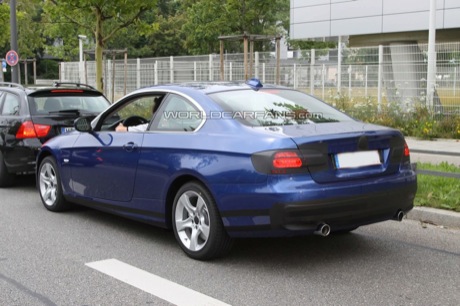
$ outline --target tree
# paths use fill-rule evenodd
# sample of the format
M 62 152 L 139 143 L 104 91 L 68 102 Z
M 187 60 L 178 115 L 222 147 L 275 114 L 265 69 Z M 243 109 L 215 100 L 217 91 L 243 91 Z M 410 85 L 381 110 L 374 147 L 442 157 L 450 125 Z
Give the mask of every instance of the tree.
M 219 47 L 218 36 L 224 33 L 232 31 L 226 20 L 226 16 L 225 1 L 221 0 L 210 0 L 208 1 L 199 1 L 187 8 L 185 12 L 186 17 L 186 21 L 182 28 L 183 33 L 187 33 L 186 38 L 184 43 L 186 48 L 190 53 L 195 54 L 212 53 L 217 51 Z
M 26 59 L 35 58 L 39 55 L 44 46 L 44 40 L 41 35 L 42 29 L 40 22 L 41 9 L 40 0 L 22 0 L 16 4 L 16 14 L 17 36 L 18 49 L 17 51 L 21 61 Z M 7 51 L 11 49 L 10 24 L 10 7 L 8 3 L 0 4 L 0 54 L 5 55 Z M 8 78 L 10 74 L 7 72 Z
M 6 44 L 9 44 L 10 38 L 10 7 L 6 5 L 0 5 L 0 46 L 6 46 Z
M 181 2 L 174 0 L 158 0 L 158 4 L 156 8 L 150 10 L 143 14 L 142 18 L 145 28 L 142 32 L 137 28 L 132 27 L 118 32 L 116 38 L 111 41 L 109 47 L 115 49 L 128 48 L 128 54 L 132 57 L 155 57 L 176 55 L 184 55 L 188 54 L 184 46 L 183 42 L 186 36 L 181 30 L 182 25 L 185 21 L 185 16 L 182 12 L 181 7 Z
M 70 34 L 75 35 L 73 40 L 77 41 L 77 34 L 86 34 L 94 38 L 95 46 L 96 76 L 96 86 L 98 90 L 103 90 L 102 64 L 103 60 L 103 52 L 106 46 L 115 36 L 119 32 L 133 26 L 138 27 L 145 32 L 146 24 L 142 22 L 142 16 L 144 12 L 156 6 L 156 0 L 132 0 L 128 1 L 116 0 L 112 1 L 96 0 L 46 0 L 44 7 L 45 14 L 50 23 L 50 29 L 47 33 L 57 33 L 56 30 L 64 33 L 63 37 L 53 37 L 56 39 L 60 38 L 70 39 Z
M 39 56 L 45 45 L 45 40 L 43 37 L 43 27 L 41 26 L 42 2 L 41 0 L 25 0 L 17 3 L 17 16 L 18 38 L 18 51 L 21 59 L 36 58 L 38 54 Z
M 325 41 L 303 40 L 289 40 L 289 42 L 290 46 L 294 49 L 304 50 L 319 49 L 323 49 L 336 48 L 337 46 L 337 42 L 331 41 Z
M 183 5 L 186 17 L 182 30 L 186 35 L 185 47 L 192 53 L 197 54 L 219 52 L 219 42 L 218 37 L 222 35 L 240 35 L 245 33 L 250 34 L 267 35 L 284 34 L 280 32 L 280 25 L 285 26 L 289 19 L 289 0 L 275 0 L 271 1 L 249 0 L 185 0 Z
M 17 4 L 16 9 L 18 36 L 18 53 L 22 59 L 35 56 L 43 46 L 43 40 L 41 34 L 41 27 L 35 24 L 40 22 L 40 8 L 38 4 L 39 0 L 25 0 Z M 0 5 L 0 48 L 2 51 L 11 49 L 10 42 L 10 5 Z

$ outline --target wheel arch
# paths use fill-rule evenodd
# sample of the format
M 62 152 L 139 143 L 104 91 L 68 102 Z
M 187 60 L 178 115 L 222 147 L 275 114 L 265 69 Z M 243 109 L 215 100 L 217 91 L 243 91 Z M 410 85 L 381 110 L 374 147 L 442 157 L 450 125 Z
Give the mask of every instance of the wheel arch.
M 212 194 L 213 194 L 208 185 L 203 180 L 196 176 L 189 174 L 185 174 L 175 178 L 170 185 L 167 192 L 165 200 L 165 224 L 167 228 L 172 229 L 172 208 L 174 203 L 174 199 L 179 189 L 184 185 L 189 182 L 194 181 L 201 184 Z
M 50 151 L 42 149 L 38 155 L 37 154 L 36 164 L 36 168 L 35 175 L 38 183 L 39 170 L 40 166 L 40 165 L 43 160 L 44 159 L 49 156 L 52 156 L 52 154 Z

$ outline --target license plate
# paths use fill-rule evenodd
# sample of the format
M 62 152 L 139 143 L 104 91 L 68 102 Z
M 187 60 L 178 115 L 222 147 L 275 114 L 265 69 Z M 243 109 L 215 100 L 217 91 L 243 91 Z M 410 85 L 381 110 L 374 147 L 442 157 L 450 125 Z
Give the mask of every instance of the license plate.
M 63 134 L 74 130 L 74 127 L 62 127 L 61 130 L 61 134 Z
M 381 165 L 380 157 L 378 151 L 374 150 L 375 151 L 362 151 L 354 152 L 340 153 L 335 155 L 336 166 L 338 169 L 349 168 L 355 168 L 376 165 Z

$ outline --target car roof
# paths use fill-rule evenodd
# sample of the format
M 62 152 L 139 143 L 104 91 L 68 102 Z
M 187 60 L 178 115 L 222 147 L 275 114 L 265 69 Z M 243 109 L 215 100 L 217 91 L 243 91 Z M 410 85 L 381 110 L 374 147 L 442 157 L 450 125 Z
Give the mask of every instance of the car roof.
M 145 87 L 142 89 L 154 89 L 152 88 L 163 89 L 176 90 L 181 91 L 185 89 L 199 91 L 205 94 L 210 94 L 218 92 L 236 90 L 241 90 L 250 89 L 257 90 L 263 88 L 267 89 L 268 88 L 287 88 L 285 87 L 272 84 L 262 84 L 259 80 L 255 80 L 252 84 L 250 81 L 236 81 L 232 82 L 226 81 L 204 82 L 192 82 L 160 85 Z
M 27 91 L 31 93 L 36 92 L 40 92 L 53 90 L 64 89 L 75 89 L 92 92 L 96 92 L 101 93 L 95 88 L 87 84 L 68 82 L 56 82 L 49 86 L 35 86 L 27 87 L 26 90 Z
M 39 86 L 35 85 L 25 86 L 20 84 L 7 82 L 0 82 L 0 87 L 9 91 L 22 91 L 29 95 L 33 95 L 34 93 L 47 92 L 52 90 L 67 89 L 78 89 L 79 91 L 92 92 L 102 94 L 98 90 L 91 86 L 86 84 L 69 82 L 55 82 L 52 84 L 45 86 Z

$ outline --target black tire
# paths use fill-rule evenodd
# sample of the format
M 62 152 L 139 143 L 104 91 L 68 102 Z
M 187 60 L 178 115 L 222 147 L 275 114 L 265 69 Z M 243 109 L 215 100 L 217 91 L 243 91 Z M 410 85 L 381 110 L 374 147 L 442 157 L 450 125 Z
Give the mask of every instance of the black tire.
M 17 175 L 13 174 L 9 173 L 4 161 L 3 153 L 1 151 L 0 153 L 0 187 L 8 187 L 14 184 L 14 183 L 16 176 Z
M 224 256 L 229 252 L 233 244 L 233 240 L 228 235 L 224 227 L 214 199 L 208 190 L 201 184 L 197 182 L 189 182 L 182 186 L 178 191 L 174 200 L 172 212 L 172 221 L 174 234 L 181 248 L 189 257 L 199 260 L 209 260 Z
M 63 195 L 61 178 L 58 169 L 56 162 L 54 158 L 49 156 L 42 160 L 39 166 L 39 170 L 37 180 L 38 180 L 37 184 L 42 202 L 46 209 L 55 212 L 64 211 L 70 208 L 70 204 L 65 199 Z

